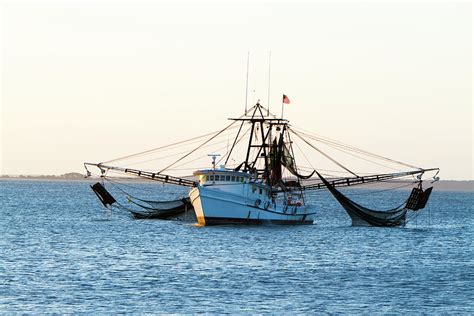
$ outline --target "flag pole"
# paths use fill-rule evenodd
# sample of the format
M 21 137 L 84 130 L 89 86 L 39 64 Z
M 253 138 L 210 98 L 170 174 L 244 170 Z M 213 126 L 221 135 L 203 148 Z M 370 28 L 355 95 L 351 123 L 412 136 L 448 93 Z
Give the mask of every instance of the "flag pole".
M 284 94 L 282 97 L 282 106 L 281 115 L 281 119 L 283 119 L 283 115 L 284 105 Z
M 270 102 L 270 96 L 271 78 L 271 51 L 269 51 L 269 60 L 268 77 L 268 88 L 267 105 L 267 116 L 269 116 Z
M 247 65 L 246 82 L 246 87 L 245 104 L 245 111 L 244 115 L 248 114 L 247 113 L 248 103 L 248 90 L 249 72 L 249 57 L 250 53 L 248 51 L 247 61 Z

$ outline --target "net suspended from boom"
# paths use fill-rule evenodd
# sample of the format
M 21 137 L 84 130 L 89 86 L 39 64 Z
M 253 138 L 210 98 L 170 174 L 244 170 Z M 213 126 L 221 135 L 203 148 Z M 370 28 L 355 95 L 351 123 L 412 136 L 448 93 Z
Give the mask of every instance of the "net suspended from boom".
M 128 202 L 133 205 L 133 208 L 122 204 L 115 199 L 102 183 L 98 182 L 90 186 L 101 202 L 107 209 L 111 209 L 115 206 L 120 209 L 129 212 L 132 217 L 136 219 L 165 219 L 176 218 L 188 211 L 192 211 L 193 209 L 189 197 L 184 197 L 180 199 L 161 201 L 140 199 L 120 189 L 126 195 Z
M 382 211 L 370 209 L 359 204 L 353 201 L 344 195 L 339 191 L 320 174 L 318 172 L 317 174 L 327 188 L 346 211 L 351 218 L 353 226 L 384 226 L 389 227 L 406 225 L 407 217 L 407 213 L 410 209 L 415 211 L 425 207 L 432 190 L 432 187 L 424 191 L 420 188 L 413 188 L 409 198 L 399 206 L 390 210 Z

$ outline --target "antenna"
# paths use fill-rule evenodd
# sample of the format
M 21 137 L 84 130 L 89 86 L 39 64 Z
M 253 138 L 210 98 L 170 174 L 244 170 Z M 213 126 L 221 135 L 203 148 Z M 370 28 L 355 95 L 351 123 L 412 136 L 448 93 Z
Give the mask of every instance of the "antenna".
M 269 51 L 269 60 L 268 77 L 268 87 L 267 104 L 267 116 L 269 116 L 270 102 L 270 96 L 271 78 L 271 51 Z
M 216 169 L 216 158 L 220 156 L 220 154 L 208 154 L 208 156 L 212 158 L 213 171 L 214 170 Z
M 249 55 L 250 53 L 248 51 L 247 62 L 247 66 L 246 83 L 246 87 L 245 104 L 245 116 L 247 112 L 248 100 L 248 91 L 249 73 Z

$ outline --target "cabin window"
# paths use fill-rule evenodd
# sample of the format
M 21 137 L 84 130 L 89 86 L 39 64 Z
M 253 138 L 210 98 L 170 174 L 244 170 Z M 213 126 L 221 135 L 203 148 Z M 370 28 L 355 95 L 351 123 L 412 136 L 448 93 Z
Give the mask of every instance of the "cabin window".
M 240 177 L 240 182 L 244 182 L 244 177 Z
M 226 180 L 224 181 L 230 181 L 230 176 L 226 176 Z
M 214 176 L 213 175 L 209 175 L 208 178 L 209 181 L 213 181 L 214 180 Z
M 235 182 L 236 177 L 235 176 L 231 176 L 231 181 L 234 182 Z
M 262 193 L 262 189 L 260 187 L 259 192 L 260 196 Z

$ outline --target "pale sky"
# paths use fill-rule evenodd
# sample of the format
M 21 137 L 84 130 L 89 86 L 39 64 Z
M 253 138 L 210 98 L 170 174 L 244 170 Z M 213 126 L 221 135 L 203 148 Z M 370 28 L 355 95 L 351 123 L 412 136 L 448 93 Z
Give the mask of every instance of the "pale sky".
M 214 131 L 228 124 L 226 118 L 239 116 L 244 110 L 247 51 L 251 54 L 249 104 L 261 98 L 263 105 L 267 104 L 268 51 L 272 51 L 271 109 L 279 114 L 282 92 L 290 97 L 292 103 L 285 108 L 285 115 L 293 125 L 411 164 L 424 167 L 440 167 L 442 179 L 473 179 L 472 28 L 472 8 L 470 3 L 383 3 L 369 2 L 333 3 L 282 1 L 251 2 L 113 1 L 4 1 L 2 6 L 1 119 L 0 174 L 60 174 L 73 171 L 83 172 L 83 161 L 98 162 Z

